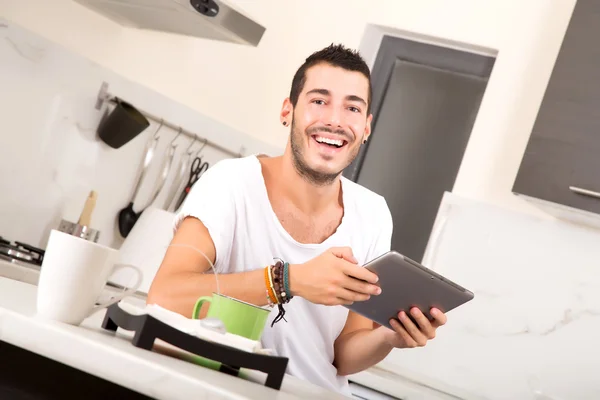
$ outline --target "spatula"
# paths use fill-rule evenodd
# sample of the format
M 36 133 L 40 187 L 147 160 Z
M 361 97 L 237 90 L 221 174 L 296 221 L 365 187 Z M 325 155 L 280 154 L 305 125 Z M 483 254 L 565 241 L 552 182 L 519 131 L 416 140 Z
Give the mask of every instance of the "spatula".
M 97 192 L 92 190 L 89 195 L 85 203 L 84 208 L 82 212 L 78 221 L 78 224 L 84 226 L 91 226 L 91 217 L 96 204 L 97 196 Z
M 77 223 L 76 223 L 62 219 L 59 226 L 58 230 L 69 234 L 75 236 L 94 242 L 98 241 L 100 232 L 96 229 L 91 229 L 91 217 L 96 204 L 97 194 L 93 189 L 88 196 L 84 205 L 84 207 Z

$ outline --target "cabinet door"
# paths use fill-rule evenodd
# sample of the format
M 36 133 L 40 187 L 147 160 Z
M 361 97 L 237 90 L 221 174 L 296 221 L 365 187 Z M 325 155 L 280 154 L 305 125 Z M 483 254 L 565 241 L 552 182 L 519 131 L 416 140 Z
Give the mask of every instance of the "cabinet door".
M 533 129 L 513 190 L 515 192 L 595 212 L 600 212 L 600 198 L 589 197 L 575 192 L 569 187 L 580 188 L 600 193 L 600 44 L 600 0 L 579 0 L 574 10 Z
M 580 194 L 576 190 L 580 188 L 600 193 L 600 152 L 594 148 L 586 148 L 555 139 L 539 137 L 532 137 L 527 148 L 522 164 L 513 189 L 514 192 L 600 214 L 600 198 Z

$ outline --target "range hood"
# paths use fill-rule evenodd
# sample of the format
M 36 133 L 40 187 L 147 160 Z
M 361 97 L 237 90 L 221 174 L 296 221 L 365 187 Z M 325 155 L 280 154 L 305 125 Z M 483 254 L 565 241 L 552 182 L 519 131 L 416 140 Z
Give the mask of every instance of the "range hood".
M 167 32 L 189 36 L 223 41 L 254 46 L 258 45 L 264 33 L 266 28 L 226 4 L 221 0 L 73 0 L 87 7 L 124 26 L 140 29 Z

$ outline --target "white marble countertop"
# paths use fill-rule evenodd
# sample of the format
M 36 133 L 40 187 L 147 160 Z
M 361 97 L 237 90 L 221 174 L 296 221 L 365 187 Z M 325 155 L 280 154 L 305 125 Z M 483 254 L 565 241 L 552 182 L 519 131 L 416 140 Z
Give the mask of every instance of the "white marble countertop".
M 100 328 L 106 310 L 98 311 L 79 326 L 41 320 L 35 317 L 37 287 L 23 282 L 0 277 L 0 340 L 28 350 L 130 389 L 158 399 L 187 399 L 194 398 L 217 399 L 297 399 L 301 398 L 322 399 L 341 399 L 345 397 L 287 375 L 280 391 L 275 390 L 253 381 L 232 376 L 172 357 L 132 346 L 130 332 L 119 329 L 115 334 Z M 265 376 L 260 373 L 255 377 L 261 380 Z
M 423 399 L 432 400 L 459 399 L 480 400 L 481 397 L 417 374 L 390 364 L 384 360 L 378 365 L 356 374 L 349 376 L 350 381 L 393 397 L 415 400 Z M 39 268 L 13 264 L 0 260 L 0 315 L 3 308 L 28 317 L 35 314 L 35 297 L 36 287 L 39 277 Z M 142 357 L 146 357 L 143 350 L 136 348 L 129 343 L 132 333 L 119 330 L 115 339 L 112 334 L 101 329 L 100 325 L 104 315 L 104 310 L 82 324 L 86 337 L 92 335 L 92 340 L 102 340 L 110 346 L 120 346 L 139 354 L 138 350 L 142 351 Z M 140 296 L 135 296 L 124 301 L 144 307 L 144 298 Z M 63 331 L 76 332 L 80 329 L 66 325 L 58 325 Z M 151 353 L 149 356 L 152 361 L 159 360 L 163 362 L 163 356 Z M 12 287 L 13 292 L 20 292 L 11 296 L 5 291 Z M 288 377 L 285 383 L 298 381 L 292 377 Z M 18 281 L 13 284 L 8 283 L 7 280 Z M 207 370 L 209 375 L 217 371 Z M 27 289 L 23 289 L 19 283 L 24 284 Z M 0 341 L 2 339 L 2 329 L 0 329 Z M 286 392 L 288 387 L 284 387 L 282 392 Z M 108 292 L 115 289 L 108 287 Z M 0 328 L 2 319 L 0 316 Z

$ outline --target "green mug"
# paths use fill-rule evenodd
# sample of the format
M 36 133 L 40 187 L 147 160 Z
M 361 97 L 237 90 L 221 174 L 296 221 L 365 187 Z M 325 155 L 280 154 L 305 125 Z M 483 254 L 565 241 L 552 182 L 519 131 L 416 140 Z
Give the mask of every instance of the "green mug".
M 198 319 L 198 315 L 203 304 L 206 302 L 210 303 L 210 307 L 206 316 L 220 319 L 225 326 L 227 332 L 241 336 L 257 341 L 261 338 L 270 310 L 253 305 L 234 298 L 219 294 L 213 292 L 213 296 L 205 296 L 201 297 L 196 301 L 193 312 L 193 319 Z

